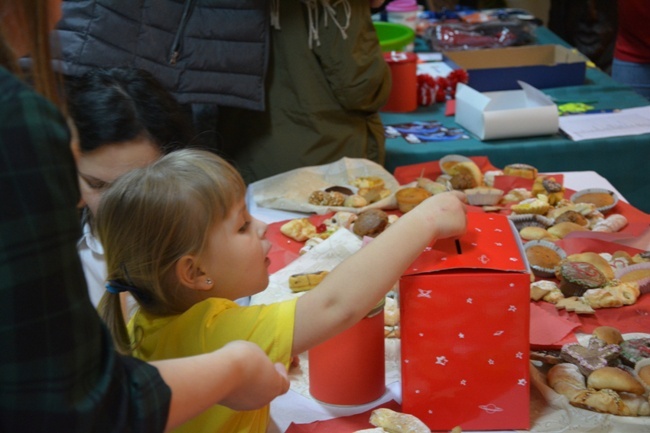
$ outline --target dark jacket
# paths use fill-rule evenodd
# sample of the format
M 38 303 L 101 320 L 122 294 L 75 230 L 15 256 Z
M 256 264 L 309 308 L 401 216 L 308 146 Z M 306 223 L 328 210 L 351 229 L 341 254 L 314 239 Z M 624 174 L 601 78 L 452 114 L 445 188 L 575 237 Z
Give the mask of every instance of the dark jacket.
M 390 69 L 384 60 L 372 21 L 368 1 L 349 0 L 349 25 L 343 34 L 330 15 L 326 18 L 322 6 L 316 6 L 316 13 L 299 0 L 279 0 L 279 29 L 271 28 L 272 47 L 267 82 L 267 110 L 260 112 L 231 108 L 219 109 L 218 130 L 226 147 L 223 152 L 233 161 L 248 183 L 299 167 L 331 163 L 343 157 L 364 158 L 383 164 L 385 157 L 385 142 L 383 126 L 378 111 L 387 101 L 391 88 Z M 344 3 L 331 1 L 336 18 L 341 25 L 346 23 L 346 8 Z M 318 35 L 317 41 L 313 38 L 315 29 Z
M 62 63 L 58 63 L 66 75 L 80 75 L 93 67 L 131 66 L 148 70 L 182 103 L 214 104 L 260 110 L 265 108 L 265 77 L 269 54 L 269 0 L 89 0 L 79 1 L 63 0 L 63 17 L 57 27 L 62 50 Z

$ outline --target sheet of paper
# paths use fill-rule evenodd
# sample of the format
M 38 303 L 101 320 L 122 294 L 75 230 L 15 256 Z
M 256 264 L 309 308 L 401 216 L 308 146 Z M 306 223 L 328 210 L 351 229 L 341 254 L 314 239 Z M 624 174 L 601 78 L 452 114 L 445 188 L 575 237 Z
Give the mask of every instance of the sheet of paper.
M 620 111 L 611 113 L 583 114 L 561 116 L 559 120 L 561 130 L 574 141 L 621 136 L 636 135 L 650 133 L 650 106 L 644 106 L 642 107 L 624 109 Z

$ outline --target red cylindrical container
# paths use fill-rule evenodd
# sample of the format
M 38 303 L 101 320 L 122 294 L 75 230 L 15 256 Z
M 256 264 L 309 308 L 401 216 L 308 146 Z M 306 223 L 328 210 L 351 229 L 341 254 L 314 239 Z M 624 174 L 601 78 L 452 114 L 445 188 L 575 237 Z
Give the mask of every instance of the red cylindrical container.
M 383 301 L 367 316 L 354 326 L 308 351 L 309 372 L 309 386 L 311 395 L 316 399 L 324 403 L 339 405 L 358 405 L 371 402 L 381 397 L 385 391 L 385 362 Z
M 384 58 L 390 67 L 392 79 L 392 86 L 389 98 L 382 111 L 399 112 L 409 112 L 417 109 L 417 57 L 414 53 L 393 51 L 384 53 Z

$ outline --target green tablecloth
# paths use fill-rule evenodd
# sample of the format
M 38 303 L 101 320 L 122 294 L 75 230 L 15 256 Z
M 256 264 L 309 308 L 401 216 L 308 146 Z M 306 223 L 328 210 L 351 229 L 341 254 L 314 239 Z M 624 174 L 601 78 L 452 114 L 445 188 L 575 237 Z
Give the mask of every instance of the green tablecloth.
M 386 168 L 392 172 L 396 167 L 439 159 L 448 154 L 459 154 L 469 156 L 487 156 L 494 166 L 501 167 L 511 163 L 526 163 L 536 166 L 541 172 L 551 172 L 593 170 L 609 180 L 633 206 L 650 214 L 650 134 L 581 141 L 575 142 L 559 134 L 555 135 L 516 139 L 481 141 L 473 137 L 463 140 L 414 144 L 409 144 L 402 137 L 386 140 Z M 649 105 L 650 102 L 626 86 L 618 84 L 598 68 L 587 68 L 585 85 L 541 90 L 559 101 L 592 102 L 596 109 L 628 108 Z M 382 121 L 387 125 L 416 121 L 438 120 L 446 127 L 459 127 L 452 116 L 444 116 L 444 104 L 436 104 L 410 113 L 381 113 Z M 567 44 L 547 29 L 539 27 L 536 34 L 539 43 Z

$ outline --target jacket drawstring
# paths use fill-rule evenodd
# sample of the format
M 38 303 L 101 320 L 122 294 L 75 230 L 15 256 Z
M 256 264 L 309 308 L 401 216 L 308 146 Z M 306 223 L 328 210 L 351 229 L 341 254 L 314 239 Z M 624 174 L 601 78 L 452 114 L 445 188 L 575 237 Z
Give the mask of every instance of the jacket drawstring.
M 179 57 L 182 43 L 182 39 L 188 21 L 191 15 L 192 10 L 196 0 L 186 0 L 184 6 L 183 14 L 182 14 L 180 23 L 172 44 L 169 56 L 169 63 L 172 65 L 176 64 Z

